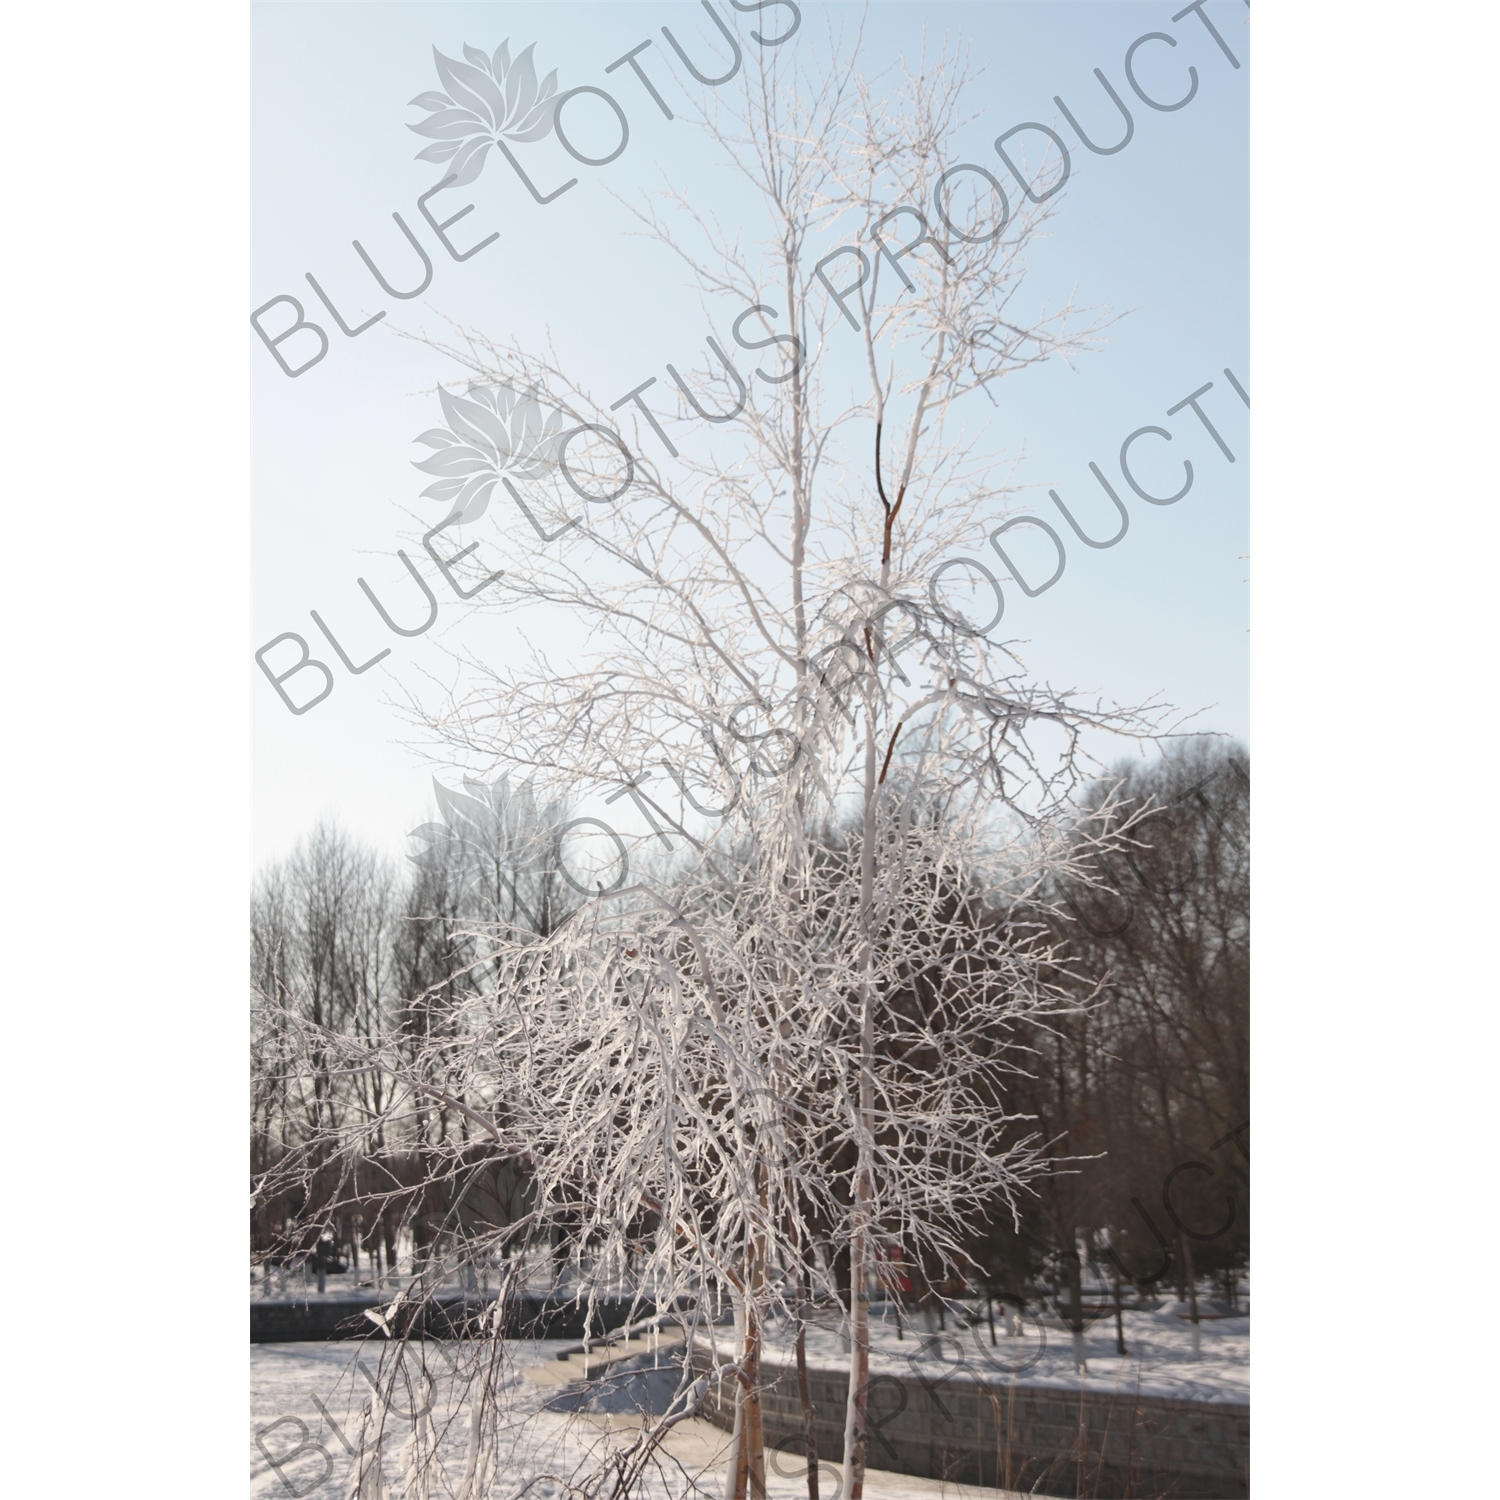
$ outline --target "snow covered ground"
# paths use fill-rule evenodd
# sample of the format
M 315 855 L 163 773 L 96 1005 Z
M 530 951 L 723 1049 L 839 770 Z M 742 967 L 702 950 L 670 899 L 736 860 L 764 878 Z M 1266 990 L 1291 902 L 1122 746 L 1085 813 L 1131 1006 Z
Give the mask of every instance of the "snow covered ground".
M 390 1347 L 375 1341 L 251 1345 L 251 1495 L 259 1500 L 290 1496 L 332 1500 L 345 1494 L 359 1441 L 363 1409 L 370 1403 L 373 1381 L 381 1378 L 379 1359 Z M 552 1473 L 567 1476 L 584 1457 L 585 1437 L 576 1421 L 540 1410 L 546 1395 L 525 1378 L 522 1367 L 554 1358 L 561 1341 L 511 1345 L 501 1398 L 506 1414 L 502 1451 L 505 1460 L 496 1495 L 513 1496 L 528 1481 Z M 467 1445 L 467 1412 L 443 1354 L 453 1347 L 432 1342 L 408 1349 L 409 1366 L 424 1358 L 436 1378 L 431 1414 L 437 1438 L 438 1467 L 433 1496 L 451 1496 L 459 1489 Z M 403 1392 L 388 1420 L 381 1467 L 395 1497 L 403 1494 L 403 1450 L 414 1425 L 410 1413 L 422 1405 Z M 542 1482 L 527 1492 L 539 1500 L 556 1500 L 562 1487 Z
M 1069 1331 L 1028 1320 L 1024 1336 L 1007 1335 L 1000 1324 L 993 1346 L 985 1323 L 936 1335 L 910 1326 L 901 1340 L 893 1324 L 876 1326 L 871 1361 L 873 1373 L 918 1375 L 935 1384 L 958 1374 L 989 1381 L 1162 1395 L 1205 1401 L 1241 1402 L 1250 1399 L 1248 1318 L 1228 1319 L 1200 1324 L 1201 1357 L 1193 1358 L 1191 1329 L 1171 1307 L 1124 1313 L 1127 1357 L 1116 1355 L 1112 1318 L 1096 1324 L 1085 1335 L 1087 1375 L 1076 1374 Z M 251 1346 L 251 1493 L 255 1500 L 344 1500 L 363 1419 L 387 1344 L 372 1342 L 265 1344 Z M 547 1410 L 558 1391 L 527 1376 L 531 1366 L 552 1367 L 569 1340 L 510 1344 L 500 1380 L 503 1415 L 500 1470 L 492 1494 L 500 1500 L 565 1500 L 568 1480 L 637 1433 L 637 1418 Z M 411 1500 L 445 1500 L 460 1491 L 469 1423 L 449 1357 L 464 1359 L 464 1347 L 430 1342 L 407 1351 L 412 1370 L 424 1357 L 435 1378 L 431 1409 L 438 1462 L 429 1491 L 410 1486 Z M 646 1489 L 654 1498 L 721 1497 L 726 1435 L 695 1419 L 678 1426 L 666 1446 L 668 1456 Z M 391 1500 L 407 1495 L 406 1450 L 422 1399 L 403 1392 L 389 1418 L 380 1460 Z M 941 1496 L 996 1496 L 1000 1493 L 873 1471 L 867 1489 L 872 1500 L 937 1500 Z M 771 1464 L 769 1500 L 797 1500 L 807 1492 L 801 1468 L 789 1455 L 776 1455 Z M 836 1326 L 809 1330 L 808 1360 L 819 1367 L 848 1368 Z M 776 1357 L 791 1358 L 786 1328 L 772 1328 L 769 1339 Z M 838 1471 L 830 1464 L 823 1477 L 823 1496 L 837 1500 Z
M 1157 1311 L 1125 1311 L 1122 1317 L 1127 1355 L 1117 1355 L 1113 1316 L 1098 1321 L 1083 1333 L 1087 1375 L 1076 1374 L 1071 1332 L 1054 1319 L 1024 1318 L 1022 1336 L 1008 1336 L 998 1314 L 994 1344 L 985 1320 L 966 1330 L 949 1317 L 947 1333 L 929 1332 L 920 1318 L 900 1338 L 894 1320 L 873 1324 L 871 1374 L 922 1374 L 929 1381 L 958 1376 L 996 1382 L 1147 1394 L 1199 1401 L 1249 1403 L 1249 1316 L 1200 1322 L 1200 1353 L 1194 1358 L 1191 1323 L 1176 1315 L 1187 1309 L 1170 1302 Z M 848 1355 L 835 1326 L 811 1328 L 807 1335 L 808 1362 L 824 1368 L 848 1369 Z M 776 1359 L 792 1361 L 788 1329 L 775 1328 Z
M 1085 1375 L 1076 1371 L 1071 1333 L 1055 1319 L 1026 1316 L 1020 1333 L 1010 1333 L 998 1308 L 994 1342 L 982 1311 L 973 1328 L 964 1328 L 956 1307 L 942 1333 L 909 1314 L 901 1337 L 890 1309 L 874 1308 L 871 1373 L 920 1377 L 933 1386 L 955 1377 L 988 1382 L 1238 1403 L 1249 1402 L 1249 1318 L 1231 1317 L 1199 1323 L 1197 1355 L 1185 1308 L 1169 1303 L 1156 1310 L 1130 1310 L 1122 1314 L 1127 1355 L 1117 1355 L 1113 1316 L 1096 1321 L 1084 1334 Z M 382 1355 L 389 1361 L 392 1346 L 373 1338 L 368 1342 L 261 1344 L 251 1346 L 251 1493 L 255 1500 L 344 1500 Z M 510 1343 L 501 1375 L 501 1465 L 491 1494 L 498 1500 L 567 1500 L 567 1482 L 640 1430 L 635 1415 L 548 1409 L 559 1390 L 528 1377 L 528 1368 L 549 1367 L 557 1379 L 557 1355 L 571 1340 Z M 424 1358 L 435 1379 L 431 1408 L 437 1459 L 430 1490 L 407 1482 L 407 1445 L 423 1398 L 399 1397 L 388 1420 L 380 1460 L 391 1500 L 447 1500 L 461 1492 L 470 1416 L 452 1370 L 469 1355 L 465 1345 L 413 1344 L 406 1356 L 411 1373 Z M 675 1428 L 646 1493 L 661 1500 L 722 1496 L 726 1435 L 704 1421 L 691 1420 Z M 871 1471 L 869 1500 L 935 1500 L 941 1496 L 998 1496 L 999 1492 Z M 815 1367 L 848 1370 L 848 1355 L 835 1314 L 817 1320 L 808 1333 L 808 1359 Z M 788 1454 L 772 1459 L 768 1500 L 802 1500 L 807 1487 L 801 1466 Z M 326 1297 L 370 1296 L 367 1274 L 330 1277 Z M 792 1363 L 791 1329 L 775 1322 L 767 1329 L 770 1359 Z M 318 1296 L 295 1270 L 270 1295 Z M 837 1500 L 838 1470 L 828 1465 L 821 1485 L 824 1500 Z M 263 1295 L 263 1278 L 254 1277 L 252 1295 Z
M 358 1364 L 376 1376 L 379 1346 L 342 1343 L 251 1346 L 251 1494 L 254 1500 L 344 1500 L 352 1474 L 362 1409 L 371 1389 Z M 491 1494 L 499 1500 L 567 1500 L 566 1482 L 581 1465 L 630 1440 L 640 1428 L 634 1417 L 555 1413 L 542 1409 L 556 1388 L 544 1389 L 525 1375 L 525 1366 L 554 1360 L 562 1340 L 513 1346 L 513 1362 L 506 1375 L 503 1462 Z M 429 1490 L 406 1484 L 402 1454 L 413 1424 L 401 1413 L 390 1419 L 381 1467 L 390 1500 L 449 1500 L 461 1486 L 467 1434 L 466 1412 L 452 1408 L 451 1378 L 439 1377 L 432 1413 L 437 1435 L 438 1466 Z M 690 1420 L 673 1430 L 664 1459 L 644 1490 L 654 1500 L 722 1500 L 728 1435 L 704 1421 Z M 865 1488 L 870 1500 L 999 1500 L 1002 1492 L 870 1470 Z M 770 1457 L 767 1500 L 801 1500 L 806 1494 L 805 1471 L 790 1454 Z M 840 1480 L 835 1465 L 819 1469 L 824 1500 L 839 1500 Z M 434 1369 L 447 1373 L 436 1344 L 426 1346 Z

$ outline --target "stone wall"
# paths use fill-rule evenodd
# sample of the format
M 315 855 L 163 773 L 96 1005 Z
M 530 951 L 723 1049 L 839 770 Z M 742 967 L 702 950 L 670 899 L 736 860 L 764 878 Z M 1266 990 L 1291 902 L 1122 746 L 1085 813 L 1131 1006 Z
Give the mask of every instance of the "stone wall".
M 870 1380 L 868 1466 L 913 1475 L 1056 1496 L 1127 1500 L 1131 1497 L 1177 1497 L 1181 1500 L 1242 1500 L 1249 1495 L 1249 1406 L 1241 1404 L 1201 1402 L 1036 1386 L 999 1379 L 984 1382 L 966 1374 L 929 1378 L 878 1374 Z M 804 1425 L 795 1367 L 764 1363 L 763 1421 L 768 1445 L 798 1454 L 798 1460 L 771 1459 L 787 1475 L 801 1472 Z M 809 1370 L 820 1460 L 841 1461 L 847 1372 Z M 733 1393 L 727 1381 L 712 1385 L 704 1416 L 726 1430 L 733 1427 Z M 698 1373 L 711 1373 L 715 1360 L 701 1343 L 691 1356 Z
M 250 1302 L 250 1339 L 252 1343 L 360 1339 L 376 1335 L 376 1326 L 364 1316 L 365 1310 L 387 1305 L 391 1297 L 346 1296 L 322 1298 L 256 1298 Z M 572 1299 L 527 1295 L 514 1297 L 507 1308 L 506 1333 L 511 1337 L 583 1339 L 586 1305 Z M 493 1305 L 494 1298 L 470 1294 L 437 1299 L 421 1308 L 406 1310 L 399 1321 L 401 1333 L 440 1338 L 472 1336 Z M 592 1330 L 594 1335 L 623 1326 L 632 1314 L 632 1305 L 627 1299 L 611 1298 L 596 1302 Z M 635 1318 L 648 1317 L 655 1311 L 654 1304 L 644 1302 L 634 1309 Z

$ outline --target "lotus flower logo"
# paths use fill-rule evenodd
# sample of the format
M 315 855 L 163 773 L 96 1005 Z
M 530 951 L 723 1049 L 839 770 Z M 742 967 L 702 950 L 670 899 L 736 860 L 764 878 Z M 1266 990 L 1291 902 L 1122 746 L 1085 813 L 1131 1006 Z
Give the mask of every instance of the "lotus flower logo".
M 560 412 L 545 416 L 539 402 L 504 385 L 473 387 L 461 398 L 439 388 L 439 398 L 449 426 L 426 431 L 414 440 L 437 451 L 413 465 L 436 478 L 421 496 L 450 502 L 450 513 L 443 523 L 476 521 L 485 512 L 495 485 L 506 474 L 534 480 L 556 464 L 564 423 Z
M 512 62 L 507 39 L 490 55 L 464 44 L 465 62 L 449 59 L 434 48 L 435 66 L 447 93 L 425 92 L 409 102 L 430 112 L 427 119 L 408 128 L 435 141 L 416 155 L 418 160 L 448 164 L 445 174 L 456 174 L 452 187 L 468 184 L 478 177 L 491 146 L 501 138 L 521 144 L 541 140 L 552 130 L 557 99 L 555 69 L 538 85 L 532 59 L 533 43 Z
M 491 785 L 463 777 L 463 792 L 450 791 L 434 778 L 433 789 L 444 822 L 422 824 L 408 835 L 418 847 L 406 857 L 414 866 L 440 880 L 452 881 L 454 892 L 463 898 L 487 891 L 493 899 L 508 889 L 517 910 L 531 921 L 533 930 L 542 931 L 537 915 L 526 907 L 515 884 L 518 875 L 545 875 L 555 860 L 556 824 L 552 807 L 539 807 L 530 779 L 512 787 L 508 774 Z
M 435 870 L 460 866 L 472 872 L 505 852 L 520 861 L 534 851 L 524 847 L 527 832 L 535 827 L 537 816 L 534 792 L 528 780 L 512 790 L 508 775 L 491 785 L 463 777 L 464 793 L 451 791 L 434 778 L 433 789 L 444 823 L 426 823 L 413 830 L 410 837 L 425 846 L 407 858 L 415 865 Z

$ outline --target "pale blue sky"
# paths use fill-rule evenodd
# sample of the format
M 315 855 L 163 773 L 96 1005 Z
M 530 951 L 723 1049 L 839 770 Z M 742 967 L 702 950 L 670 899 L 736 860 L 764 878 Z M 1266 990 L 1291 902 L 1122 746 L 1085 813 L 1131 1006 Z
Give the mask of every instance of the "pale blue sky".
M 670 105 L 681 98 L 660 53 L 663 23 L 688 44 L 712 33 L 700 7 L 680 4 L 432 4 L 263 4 L 254 7 L 254 261 L 250 308 L 289 292 L 331 333 L 329 357 L 291 381 L 248 329 L 255 393 L 255 641 L 293 630 L 330 655 L 308 612 L 317 608 L 359 661 L 388 644 L 392 655 L 357 679 L 335 666 L 334 694 L 300 718 L 291 716 L 250 660 L 255 713 L 255 858 L 282 854 L 318 815 L 333 813 L 360 835 L 396 850 L 426 801 L 433 765 L 387 700 L 446 670 L 442 646 L 504 654 L 507 630 L 448 598 L 430 636 L 404 641 L 381 627 L 354 582 L 360 574 L 390 600 L 416 598 L 394 555 L 427 510 L 410 440 L 435 422 L 429 388 L 461 372 L 387 329 L 440 328 L 442 315 L 526 340 L 552 335 L 567 360 L 597 385 L 626 391 L 704 337 L 697 295 L 656 248 L 622 237 L 623 213 L 606 190 L 627 194 L 668 177 L 708 196 L 718 184 L 705 143 L 685 117 L 666 122 L 625 69 L 605 78 L 604 66 L 649 36 L 659 45 L 642 57 Z M 1064 579 L 1036 600 L 1009 590 L 1007 622 L 1036 674 L 1128 702 L 1159 694 L 1210 728 L 1247 737 L 1248 414 L 1222 374 L 1226 365 L 1253 391 L 1248 355 L 1248 9 L 1238 0 L 1211 0 L 1207 12 L 1243 66 L 1235 70 L 1193 14 L 1173 24 L 1174 5 L 1079 3 L 873 5 L 866 26 L 866 65 L 873 71 L 946 31 L 972 43 L 986 115 L 950 146 L 949 159 L 983 162 L 1005 177 L 991 144 L 999 131 L 1031 118 L 1057 124 L 1076 168 L 1051 234 L 1034 255 L 1035 288 L 1124 313 L 1099 352 L 1006 380 L 993 428 L 1029 490 L 1017 503 L 1059 524 L 1048 488 L 1089 507 L 1099 493 L 1086 465 L 1097 461 L 1130 505 L 1130 534 L 1108 552 L 1070 546 Z M 476 207 L 452 232 L 464 247 L 498 231 L 499 239 L 460 265 L 446 257 L 414 203 L 440 174 L 412 156 L 425 143 L 406 129 L 413 95 L 440 87 L 430 50 L 458 57 L 465 42 L 489 51 L 508 36 L 513 53 L 534 41 L 540 72 L 556 67 L 561 87 L 606 85 L 629 113 L 631 142 L 617 162 L 595 169 L 572 164 L 553 140 L 516 150 L 544 184 L 577 175 L 579 187 L 540 209 L 504 164 L 491 161 L 471 187 L 433 203 Z M 1181 504 L 1159 509 L 1134 500 L 1119 477 L 1121 439 L 1149 423 L 1172 431 L 1171 464 L 1140 463 L 1142 482 L 1163 485 L 1191 458 L 1197 482 Z M 357 237 L 400 287 L 417 265 L 390 216 L 396 210 L 435 262 L 431 287 L 414 302 L 379 295 L 350 246 Z M 1092 75 L 1097 66 L 1130 105 L 1136 135 L 1120 154 L 1095 157 L 1080 147 L 1052 100 L 1059 93 L 1099 141 L 1118 139 L 1119 118 Z M 1131 41 L 1152 30 L 1177 37 L 1176 50 L 1150 42 L 1137 54 L 1137 77 L 1164 100 L 1179 96 L 1190 64 L 1200 77 L 1196 98 L 1174 114 L 1145 109 L 1127 89 L 1122 60 Z M 389 308 L 385 321 L 353 340 L 332 329 L 303 273 L 311 271 L 346 315 Z M 1211 380 L 1204 405 L 1238 461 L 1231 466 L 1191 413 L 1166 410 Z M 783 28 L 786 9 L 732 17 L 739 37 Z M 804 5 L 803 41 L 828 9 L 854 18 L 855 8 Z

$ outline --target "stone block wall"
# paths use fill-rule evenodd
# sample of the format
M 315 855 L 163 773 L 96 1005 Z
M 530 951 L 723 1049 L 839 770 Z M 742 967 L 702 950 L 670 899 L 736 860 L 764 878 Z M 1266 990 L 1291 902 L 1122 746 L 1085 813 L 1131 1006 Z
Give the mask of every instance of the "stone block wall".
M 1180 1500 L 1245 1500 L 1249 1493 L 1249 1406 L 1028 1385 L 1001 1377 L 985 1381 L 965 1372 L 945 1377 L 879 1374 L 872 1378 L 868 1398 L 871 1431 L 866 1459 L 871 1468 L 1053 1496 L 1127 1500 L 1137 1497 L 1176 1497 Z M 764 1363 L 763 1420 L 768 1444 L 799 1456 L 776 1464 L 789 1474 L 799 1471 L 804 1425 L 794 1366 Z M 820 1460 L 841 1461 L 847 1372 L 809 1370 Z M 712 1385 L 704 1415 L 727 1431 L 733 1425 L 733 1391 L 727 1382 Z M 698 1373 L 711 1373 L 715 1359 L 701 1343 L 691 1355 Z
M 251 1343 L 359 1339 L 377 1335 L 376 1327 L 363 1313 L 389 1302 L 390 1295 L 380 1298 L 371 1295 L 318 1298 L 256 1298 L 250 1302 L 250 1339 Z M 511 1337 L 582 1339 L 585 1333 L 586 1304 L 560 1297 L 525 1294 L 513 1298 L 507 1308 L 505 1331 Z M 494 1298 L 470 1294 L 436 1299 L 419 1310 L 405 1309 L 399 1321 L 402 1333 L 438 1338 L 474 1337 L 492 1309 Z M 655 1308 L 646 1302 L 635 1308 L 627 1299 L 611 1298 L 596 1302 L 591 1330 L 594 1335 L 623 1326 L 630 1317 L 648 1317 Z

